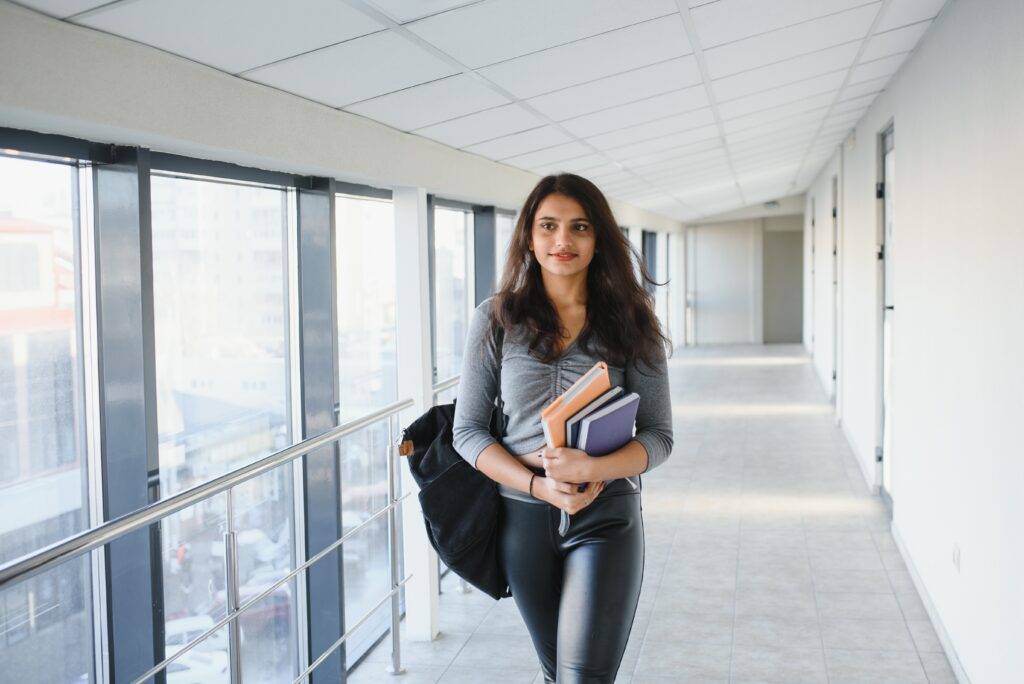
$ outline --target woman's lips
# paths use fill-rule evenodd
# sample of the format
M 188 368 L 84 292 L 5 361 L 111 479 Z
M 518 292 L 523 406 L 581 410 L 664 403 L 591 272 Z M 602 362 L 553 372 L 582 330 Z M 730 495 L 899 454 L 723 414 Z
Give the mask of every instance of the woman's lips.
M 551 254 L 555 259 L 561 261 L 568 261 L 576 257 L 576 254 Z

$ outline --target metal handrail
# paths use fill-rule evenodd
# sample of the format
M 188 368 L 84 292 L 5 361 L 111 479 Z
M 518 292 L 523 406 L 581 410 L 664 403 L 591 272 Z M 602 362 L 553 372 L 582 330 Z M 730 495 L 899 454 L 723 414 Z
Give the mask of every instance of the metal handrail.
M 269 596 L 280 587 L 338 548 L 348 539 L 386 513 L 390 513 L 398 503 L 411 496 L 412 491 L 391 502 L 312 557 L 284 575 L 261 592 L 230 611 L 210 628 L 183 647 L 133 680 L 133 684 L 139 684 L 149 679 L 226 625 L 237 619 L 241 614 L 263 599 Z M 410 574 L 399 583 L 404 584 L 411 576 Z M 381 605 L 377 604 L 370 613 Z M 369 617 L 369 612 L 364 618 Z
M 433 391 L 435 395 L 459 384 L 461 376 L 460 375 L 456 375 L 433 385 Z
M 11 583 L 28 578 L 180 511 L 233 488 L 283 464 L 292 461 L 336 440 L 355 432 L 414 405 L 414 401 L 410 398 L 389 405 L 371 414 L 338 426 L 209 481 L 85 531 L 0 566 L 0 591 Z

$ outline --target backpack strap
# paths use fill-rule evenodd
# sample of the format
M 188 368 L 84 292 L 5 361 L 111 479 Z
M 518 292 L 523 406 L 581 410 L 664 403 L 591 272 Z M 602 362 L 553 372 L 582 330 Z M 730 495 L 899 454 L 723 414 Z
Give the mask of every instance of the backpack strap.
M 496 345 L 496 356 L 498 364 L 496 404 L 499 414 L 499 429 L 502 436 L 504 436 L 506 429 L 503 399 L 501 395 L 501 379 L 502 351 L 504 331 L 503 326 L 497 326 L 495 331 Z

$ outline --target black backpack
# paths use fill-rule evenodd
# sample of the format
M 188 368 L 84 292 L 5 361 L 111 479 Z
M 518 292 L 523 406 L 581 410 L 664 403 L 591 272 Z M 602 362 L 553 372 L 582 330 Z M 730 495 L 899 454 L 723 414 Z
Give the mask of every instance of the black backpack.
M 511 597 L 511 591 L 498 559 L 497 534 L 501 507 L 497 483 L 468 463 L 454 448 L 452 442 L 452 429 L 455 407 L 454 402 L 432 407 L 403 430 L 403 440 L 412 442 L 412 452 L 408 459 L 411 475 L 420 487 L 418 495 L 429 541 L 443 562 L 459 576 L 494 599 Z M 500 366 L 496 405 L 491 413 L 490 433 L 499 440 L 504 436 L 506 423 L 500 392 Z M 498 327 L 496 334 L 498 357 L 500 361 L 503 330 Z

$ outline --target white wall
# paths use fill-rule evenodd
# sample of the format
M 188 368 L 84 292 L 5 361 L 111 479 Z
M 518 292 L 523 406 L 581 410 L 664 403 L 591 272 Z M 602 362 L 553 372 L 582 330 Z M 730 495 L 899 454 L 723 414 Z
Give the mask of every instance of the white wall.
M 148 146 L 155 150 L 224 161 L 279 171 L 324 176 L 387 187 L 419 187 L 448 198 L 517 209 L 539 176 L 344 112 L 112 35 L 67 23 L 0 0 L 0 126 L 81 137 L 98 142 Z M 609 200 L 619 223 L 680 232 L 681 223 L 631 205 Z
M 692 294 L 695 304 L 695 344 L 712 344 L 761 343 L 763 334 L 762 219 L 693 226 L 689 233 L 694 288 Z
M 686 249 L 684 233 L 672 233 L 669 242 L 669 256 L 670 276 L 671 280 L 668 286 L 669 290 L 670 322 L 670 329 L 669 334 L 672 339 L 674 348 L 685 345 L 686 279 Z
M 832 207 L 832 177 L 842 175 L 838 156 L 828 163 L 807 191 L 804 218 L 805 242 L 804 246 L 805 266 L 805 282 L 808 287 L 804 300 L 804 338 L 806 347 L 813 352 L 814 366 L 827 392 L 832 393 L 832 371 L 836 368 L 833 354 L 835 307 L 832 287 L 832 252 L 834 245 L 831 211 Z
M 1018 0 L 954 0 L 946 6 L 917 49 L 855 129 L 855 141 L 843 151 L 842 297 L 843 331 L 840 385 L 843 424 L 873 485 L 877 397 L 877 206 L 873 191 L 877 179 L 878 135 L 892 119 L 895 124 L 895 311 L 892 466 L 894 511 L 893 530 L 944 639 L 955 667 L 977 684 L 1019 681 L 1024 668 L 1024 544 L 1020 533 L 1024 514 L 1024 461 L 1019 424 L 1024 371 L 1020 358 L 1024 330 L 1024 233 L 1018 211 L 1024 172 L 1024 4 Z M 827 180 L 838 160 L 833 160 L 807 193 L 818 197 L 819 215 L 827 202 Z M 954 543 L 961 549 L 961 570 L 952 563 Z M 818 342 L 816 358 L 830 349 Z

